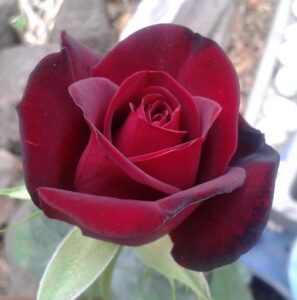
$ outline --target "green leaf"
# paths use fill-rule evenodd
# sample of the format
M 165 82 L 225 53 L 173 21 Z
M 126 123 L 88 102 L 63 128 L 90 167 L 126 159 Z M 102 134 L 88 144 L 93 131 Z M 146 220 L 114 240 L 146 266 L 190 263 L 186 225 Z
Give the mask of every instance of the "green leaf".
M 28 192 L 27 191 L 26 186 L 23 184 L 16 187 L 4 189 L 0 189 L 0 196 L 2 196 L 16 199 L 23 200 L 30 200 L 31 198 Z
M 226 300 L 235 299 L 248 300 L 252 300 L 253 298 L 250 291 L 248 287 L 250 280 L 250 275 L 241 263 L 236 262 L 226 266 L 222 267 L 215 270 L 210 273 L 210 285 L 211 293 L 214 299 L 215 300 Z
M 42 215 L 42 211 L 35 211 L 35 212 L 31 214 L 31 215 L 17 223 L 17 224 L 14 225 L 0 230 L 0 233 L 4 233 L 15 230 L 21 226 L 24 225 L 32 220 L 37 217 Z
M 45 269 L 49 259 L 63 239 L 69 232 L 72 227 L 68 224 L 48 218 L 43 214 L 42 214 L 12 231 L 10 229 L 5 235 L 5 254 L 8 262 L 20 270 L 18 271 L 28 273 L 39 281 Z M 16 226 L 24 220 L 30 218 L 33 214 L 37 214 L 38 211 L 31 201 L 24 201 L 17 209 L 8 225 L 8 229 Z
M 133 247 L 123 247 L 116 262 L 116 266 L 113 271 L 112 278 L 112 299 L 115 300 L 129 299 L 146 300 L 167 300 L 172 298 L 172 289 L 166 277 L 144 264 L 136 255 Z M 181 300 L 195 300 L 196 298 L 193 292 L 188 288 L 182 284 L 176 283 L 176 299 Z M 101 289 L 101 298 L 105 300 Z
M 83 236 L 78 228 L 74 228 L 70 232 L 60 244 L 50 261 L 41 280 L 37 298 L 37 300 L 59 300 L 63 299 L 67 300 L 74 299 L 80 295 L 85 290 L 101 275 L 115 256 L 119 249 L 118 245 L 113 244 L 89 238 Z
M 202 273 L 194 272 L 186 269 L 180 266 L 175 262 L 170 253 L 172 247 L 172 243 L 168 236 L 166 236 L 152 243 L 142 246 L 135 248 L 135 252 L 138 257 L 148 266 L 153 269 L 165 276 L 169 281 L 173 289 L 174 287 L 174 281 L 179 282 L 191 289 L 194 293 L 197 299 L 206 300 L 211 299 L 208 287 L 207 281 Z M 174 293 L 173 296 L 174 299 Z
M 11 25 L 17 33 L 22 34 L 24 33 L 28 24 L 28 23 L 25 17 L 21 15 L 19 15 L 15 17 L 10 20 Z
M 112 296 L 111 285 L 113 272 L 117 261 L 117 258 L 120 252 L 119 251 L 115 257 L 114 257 L 112 261 L 108 266 L 105 271 L 100 278 L 100 287 L 102 298 L 105 300 L 112 300 Z

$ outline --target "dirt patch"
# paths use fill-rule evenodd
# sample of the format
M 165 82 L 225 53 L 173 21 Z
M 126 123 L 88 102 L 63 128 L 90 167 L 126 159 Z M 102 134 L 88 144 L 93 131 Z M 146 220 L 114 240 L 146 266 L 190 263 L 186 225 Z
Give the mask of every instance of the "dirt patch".
M 228 54 L 235 67 L 239 77 L 241 89 L 241 111 L 244 110 L 248 96 L 251 90 L 257 67 L 262 55 L 269 30 L 276 7 L 277 0 L 246 0 L 239 3 L 235 17 L 233 26 L 231 26 L 230 41 L 229 47 L 227 49 Z

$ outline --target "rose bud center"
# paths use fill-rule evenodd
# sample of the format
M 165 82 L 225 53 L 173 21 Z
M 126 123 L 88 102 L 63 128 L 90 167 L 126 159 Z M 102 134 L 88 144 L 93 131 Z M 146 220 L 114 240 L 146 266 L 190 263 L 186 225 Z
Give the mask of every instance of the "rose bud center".
M 180 116 L 180 106 L 177 102 L 167 98 L 164 94 L 155 92 L 144 95 L 140 99 L 129 102 L 129 111 L 121 126 L 113 133 L 113 143 L 118 149 L 128 157 L 136 156 L 158 151 L 162 149 L 174 146 L 182 142 L 187 132 L 179 130 Z
M 155 102 L 151 103 L 150 103 L 144 107 L 147 120 L 154 125 L 162 127 L 168 123 L 172 116 L 172 110 L 170 106 L 164 101 L 158 98 Z

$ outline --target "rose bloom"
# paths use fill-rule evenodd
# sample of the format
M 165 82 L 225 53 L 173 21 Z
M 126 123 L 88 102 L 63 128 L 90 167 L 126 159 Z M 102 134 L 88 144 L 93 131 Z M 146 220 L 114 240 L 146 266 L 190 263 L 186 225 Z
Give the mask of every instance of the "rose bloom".
M 31 73 L 23 98 L 18 107 L 25 179 L 28 190 L 35 204 L 49 217 L 67 222 L 79 227 L 86 236 L 121 244 L 136 246 L 151 242 L 168 233 L 173 241 L 172 255 L 180 265 L 195 270 L 204 271 L 230 263 L 252 247 L 265 227 L 270 211 L 279 156 L 273 149 L 266 145 L 262 134 L 248 125 L 239 114 L 239 86 L 237 76 L 230 61 L 216 43 L 184 27 L 175 25 L 155 25 L 138 31 L 117 45 L 108 53 L 103 56 L 84 46 L 64 32 L 61 36 L 62 50 L 44 58 Z

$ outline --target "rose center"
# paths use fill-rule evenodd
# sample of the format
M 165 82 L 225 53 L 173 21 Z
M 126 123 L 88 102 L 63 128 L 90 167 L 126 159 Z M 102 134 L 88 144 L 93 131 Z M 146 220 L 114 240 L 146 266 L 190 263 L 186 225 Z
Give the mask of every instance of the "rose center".
M 155 126 L 163 126 L 167 124 L 170 120 L 172 116 L 172 110 L 169 104 L 161 98 L 157 97 L 154 97 L 157 95 L 146 95 L 142 100 L 142 104 L 141 104 L 145 117 L 147 121 L 148 122 Z
M 147 103 L 144 107 L 145 115 L 147 119 L 147 121 L 156 126 L 163 126 L 167 124 L 171 119 L 172 115 L 172 110 L 168 103 L 161 99 L 158 99 L 153 102 Z

